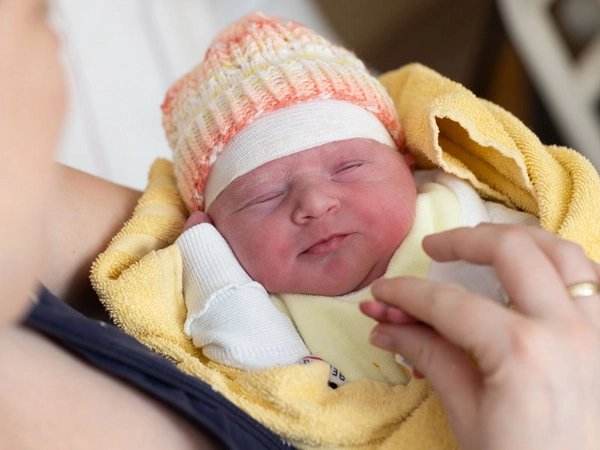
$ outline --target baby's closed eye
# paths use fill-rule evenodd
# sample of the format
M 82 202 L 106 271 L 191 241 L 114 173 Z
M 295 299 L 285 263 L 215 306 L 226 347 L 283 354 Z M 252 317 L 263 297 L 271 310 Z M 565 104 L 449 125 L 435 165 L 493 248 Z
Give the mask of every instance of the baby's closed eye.
M 349 182 L 356 181 L 360 179 L 366 174 L 364 169 L 365 169 L 368 162 L 363 160 L 358 160 L 345 163 L 335 168 L 331 176 L 331 180 L 339 182 Z
M 240 210 L 246 209 L 255 206 L 271 204 L 281 199 L 285 192 L 279 191 L 274 191 L 255 196 L 247 202 L 241 206 Z

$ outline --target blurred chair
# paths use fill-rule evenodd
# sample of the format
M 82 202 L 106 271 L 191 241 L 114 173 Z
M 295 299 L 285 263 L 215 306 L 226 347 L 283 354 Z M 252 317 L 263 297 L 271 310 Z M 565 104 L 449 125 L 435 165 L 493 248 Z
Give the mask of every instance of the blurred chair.
M 497 0 L 499 11 L 507 32 L 559 132 L 563 137 L 567 144 L 584 155 L 600 170 L 600 27 L 595 28 L 595 33 L 587 38 L 585 47 L 574 57 L 565 36 L 554 16 L 552 8 L 556 6 L 556 0 Z M 600 3 L 591 5 L 591 10 L 600 14 Z M 573 0 L 560 0 L 564 2 Z M 587 0 L 593 2 L 599 0 Z

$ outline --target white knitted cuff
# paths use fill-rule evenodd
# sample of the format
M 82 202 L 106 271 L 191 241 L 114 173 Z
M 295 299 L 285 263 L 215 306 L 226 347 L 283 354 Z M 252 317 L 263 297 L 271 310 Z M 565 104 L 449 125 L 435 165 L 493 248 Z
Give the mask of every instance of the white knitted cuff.
M 183 282 L 184 296 L 188 313 L 188 321 L 204 312 L 212 296 L 218 292 L 231 287 L 242 286 L 253 281 L 244 270 L 237 260 L 229 245 L 212 224 L 204 223 L 186 230 L 175 242 L 181 254 L 183 269 Z M 189 332 L 189 326 L 186 322 L 186 332 Z
M 225 289 L 213 295 L 204 313 L 192 320 L 188 317 L 190 332 L 195 346 L 201 348 L 205 356 L 213 360 L 235 367 L 247 370 L 253 370 L 297 363 L 303 357 L 310 354 L 290 319 L 274 305 L 261 285 L 256 282 L 242 286 Z
M 183 270 L 183 285 L 187 314 L 184 331 L 192 337 L 195 346 L 202 348 L 204 354 L 212 360 L 243 369 L 251 370 L 296 363 L 309 352 L 290 319 L 273 304 L 263 286 L 251 279 L 240 265 L 228 244 L 211 224 L 201 224 L 188 229 L 175 242 L 182 256 Z

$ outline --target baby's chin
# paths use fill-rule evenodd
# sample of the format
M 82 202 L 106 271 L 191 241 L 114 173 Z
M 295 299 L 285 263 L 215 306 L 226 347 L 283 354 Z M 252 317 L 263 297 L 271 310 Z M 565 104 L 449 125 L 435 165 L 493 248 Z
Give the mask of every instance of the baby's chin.
M 280 280 L 270 283 L 267 281 L 261 283 L 265 288 L 269 292 L 277 294 L 296 294 L 335 297 L 347 295 L 361 290 L 367 287 L 374 281 L 384 275 L 385 271 L 372 270 L 365 276 L 362 274 L 357 276 L 336 278 L 325 275 L 319 281 L 312 280 L 304 282 L 297 279 L 292 283 L 287 285 Z
M 301 287 L 295 286 L 287 289 L 284 287 L 279 287 L 276 289 L 267 289 L 268 292 L 276 294 L 289 294 L 308 295 L 330 297 L 338 297 L 347 295 L 362 289 L 357 286 L 351 288 L 332 286 L 334 287 L 320 288 L 313 286 Z

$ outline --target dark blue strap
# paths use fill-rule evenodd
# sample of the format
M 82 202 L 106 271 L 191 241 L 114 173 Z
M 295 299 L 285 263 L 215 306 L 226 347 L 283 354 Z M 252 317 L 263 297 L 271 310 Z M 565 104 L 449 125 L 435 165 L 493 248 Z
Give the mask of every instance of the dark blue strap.
M 210 385 L 181 371 L 169 360 L 153 352 L 138 341 L 112 325 L 88 318 L 54 296 L 43 286 L 38 294 L 38 300 L 26 318 L 25 323 L 101 369 L 132 384 L 188 419 L 201 430 L 208 433 L 225 448 L 242 450 L 253 449 L 290 449 L 291 445 L 267 429 L 212 389 Z

